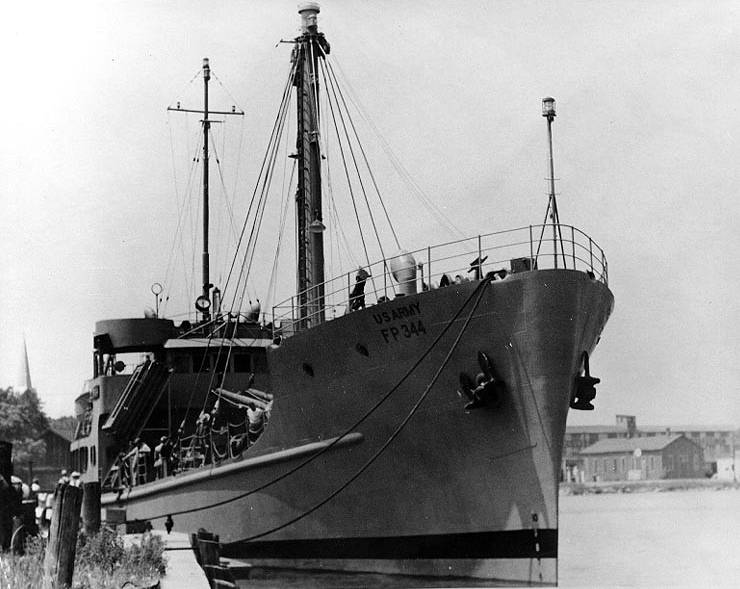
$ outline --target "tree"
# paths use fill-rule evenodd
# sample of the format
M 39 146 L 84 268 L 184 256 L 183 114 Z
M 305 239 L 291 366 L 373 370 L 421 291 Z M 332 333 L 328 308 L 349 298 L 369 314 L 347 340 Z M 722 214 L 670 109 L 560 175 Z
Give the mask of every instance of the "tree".
M 42 408 L 41 403 L 35 390 L 29 389 L 21 393 L 15 392 L 12 387 L 5 389 L 0 389 L 0 439 L 13 443 L 13 461 L 17 464 L 26 463 L 31 460 L 36 461 L 44 457 L 46 449 L 43 440 L 38 439 L 49 426 L 49 420 Z

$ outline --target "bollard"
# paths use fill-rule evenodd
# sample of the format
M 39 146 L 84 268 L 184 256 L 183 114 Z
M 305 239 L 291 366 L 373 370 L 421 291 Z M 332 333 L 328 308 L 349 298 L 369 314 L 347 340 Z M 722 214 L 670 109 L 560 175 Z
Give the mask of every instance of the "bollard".
M 56 487 L 54 507 L 44 563 L 44 589 L 59 589 L 71 587 L 74 569 L 77 535 L 81 509 L 83 492 L 80 487 L 69 485 L 63 485 Z
M 85 534 L 89 536 L 99 532 L 101 521 L 101 504 L 100 500 L 101 496 L 100 482 L 87 482 L 83 484 L 82 514 L 83 522 L 83 527 Z

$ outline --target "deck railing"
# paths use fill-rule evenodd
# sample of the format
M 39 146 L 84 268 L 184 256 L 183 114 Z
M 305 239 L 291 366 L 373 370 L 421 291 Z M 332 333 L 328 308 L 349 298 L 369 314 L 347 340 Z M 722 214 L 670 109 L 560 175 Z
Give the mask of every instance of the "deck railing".
M 604 251 L 587 235 L 571 225 L 555 225 L 557 238 L 553 239 L 553 225 L 534 225 L 488 234 L 428 247 L 410 252 L 417 277 L 404 283 L 396 282 L 390 269 L 399 263 L 401 256 L 397 254 L 363 268 L 369 273 L 364 290 L 364 303 L 368 306 L 404 294 L 438 288 L 446 282 L 477 280 L 493 273 L 499 278 L 511 273 L 549 269 L 566 269 L 587 272 L 596 280 L 608 285 L 608 265 Z M 320 322 L 321 309 L 301 308 L 299 293 L 273 307 L 275 335 L 288 336 L 299 330 L 314 326 Z M 324 313 L 326 321 L 344 315 L 360 302 L 351 295 L 358 273 L 357 269 L 326 281 L 324 285 Z

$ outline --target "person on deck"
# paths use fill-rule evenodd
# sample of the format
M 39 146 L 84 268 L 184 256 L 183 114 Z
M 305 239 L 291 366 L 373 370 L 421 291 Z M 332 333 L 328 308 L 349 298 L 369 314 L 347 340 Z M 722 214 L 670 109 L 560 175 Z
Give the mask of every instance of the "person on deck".
M 70 479 L 65 469 L 61 470 L 61 475 L 58 481 L 57 485 L 65 485 L 69 483 Z
M 370 274 L 362 268 L 360 268 L 357 273 L 355 280 L 356 280 L 355 284 L 350 294 L 349 302 L 351 311 L 357 311 L 366 307 L 364 290 L 368 277 L 369 279 Z

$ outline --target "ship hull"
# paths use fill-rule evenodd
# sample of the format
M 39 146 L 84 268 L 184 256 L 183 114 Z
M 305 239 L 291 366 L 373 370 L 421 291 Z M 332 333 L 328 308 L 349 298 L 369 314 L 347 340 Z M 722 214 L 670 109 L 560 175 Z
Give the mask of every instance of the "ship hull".
M 192 532 L 202 527 L 220 536 L 222 554 L 268 565 L 496 579 L 509 583 L 552 584 L 557 582 L 558 480 L 566 419 L 575 379 L 582 369 L 583 352 L 592 353 L 614 304 L 607 286 L 578 271 L 543 270 L 512 275 L 491 283 L 470 282 L 396 299 L 295 334 L 269 353 L 274 407 L 266 432 L 241 459 L 178 475 L 113 495 L 105 495 L 101 503 L 108 508 L 125 508 L 126 521 L 146 520 L 161 529 L 170 513 L 177 531 Z M 467 398 L 460 395 L 460 372 L 476 379 L 480 351 L 489 356 L 497 377 L 505 383 L 501 402 L 466 411 Z M 322 454 L 293 473 L 287 473 L 322 449 Z M 245 493 L 283 477 L 255 493 Z

